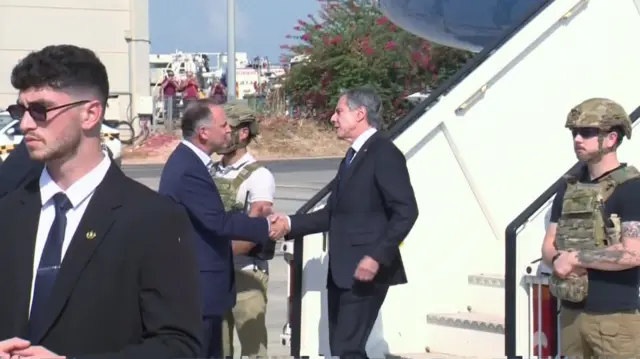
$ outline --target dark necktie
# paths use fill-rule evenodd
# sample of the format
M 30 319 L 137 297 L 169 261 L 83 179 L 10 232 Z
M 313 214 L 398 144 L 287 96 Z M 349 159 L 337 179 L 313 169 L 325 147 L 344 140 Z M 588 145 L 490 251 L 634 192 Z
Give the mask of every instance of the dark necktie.
M 345 162 L 345 166 L 348 167 L 351 163 L 356 153 L 356 152 L 351 146 L 346 153 Z
M 338 183 L 340 183 L 344 174 L 346 173 L 346 171 L 351 163 L 356 153 L 354 149 L 350 147 L 347 152 L 345 156 L 344 160 L 338 172 Z
M 33 297 L 29 321 L 29 340 L 37 340 L 33 337 L 44 330 L 44 320 L 49 300 L 62 260 L 62 250 L 66 226 L 67 222 L 66 217 L 66 212 L 73 207 L 65 193 L 57 193 L 53 197 L 55 212 L 55 217 L 49 232 L 40 260 L 36 275 Z

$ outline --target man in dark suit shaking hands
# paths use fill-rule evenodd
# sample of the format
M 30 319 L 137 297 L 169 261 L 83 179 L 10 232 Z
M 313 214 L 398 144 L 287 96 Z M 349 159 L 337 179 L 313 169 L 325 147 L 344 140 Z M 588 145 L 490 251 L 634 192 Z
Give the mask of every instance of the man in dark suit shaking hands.
M 331 354 L 343 358 L 366 358 L 365 346 L 389 287 L 407 282 L 399 247 L 412 228 L 418 216 L 418 210 L 404 155 L 394 144 L 377 130 L 381 122 L 382 99 L 372 90 L 365 87 L 347 91 L 340 98 L 331 121 L 337 129 L 337 135 L 351 144 L 332 184 L 332 191 L 324 208 L 312 213 L 281 218 L 290 228 L 289 236 L 294 238 L 317 232 L 329 232 L 329 269 L 327 278 L 329 337 Z
M 171 155 L 162 171 L 159 188 L 160 193 L 168 196 L 186 209 L 197 236 L 196 242 L 200 272 L 201 290 L 203 298 L 203 320 L 204 328 L 202 357 L 211 357 L 218 358 L 222 356 L 222 327 L 224 314 L 235 305 L 236 296 L 231 239 L 240 238 L 261 245 L 270 239 L 270 230 L 273 239 L 281 238 L 286 228 L 283 223 L 271 223 L 265 218 L 251 218 L 242 212 L 226 212 L 220 195 L 211 175 L 215 170 L 211 155 L 216 152 L 221 151 L 231 144 L 231 130 L 223 108 L 205 99 L 195 100 L 186 108 L 181 125 L 184 140 L 178 146 Z
M 186 214 L 180 207 L 126 176 L 102 151 L 100 129 L 109 90 L 106 68 L 92 51 L 70 45 L 49 46 L 28 55 L 12 70 L 11 83 L 19 92 L 18 103 L 7 108 L 13 117 L 21 119 L 21 126 L 30 158 L 46 164 L 39 174 L 0 200 L 0 289 L 0 357 L 68 358 L 91 359 L 185 358 L 199 355 L 201 333 L 199 288 L 194 239 Z

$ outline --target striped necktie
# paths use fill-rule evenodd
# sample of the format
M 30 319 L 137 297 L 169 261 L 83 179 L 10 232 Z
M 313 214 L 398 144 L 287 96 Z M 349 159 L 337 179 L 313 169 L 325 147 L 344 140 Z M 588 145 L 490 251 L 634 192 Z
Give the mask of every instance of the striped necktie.
M 209 173 L 212 177 L 214 176 L 216 171 L 215 166 L 213 161 L 209 161 L 209 162 L 206 167 Z
M 28 338 L 33 341 L 37 340 L 37 336 L 45 329 L 45 319 L 47 315 L 47 308 L 50 302 L 49 298 L 55 283 L 57 275 L 61 265 L 62 259 L 62 250 L 67 222 L 66 213 L 72 206 L 71 202 L 65 194 L 60 192 L 53 196 L 55 216 L 41 255 L 39 265 L 37 270 L 28 328 Z

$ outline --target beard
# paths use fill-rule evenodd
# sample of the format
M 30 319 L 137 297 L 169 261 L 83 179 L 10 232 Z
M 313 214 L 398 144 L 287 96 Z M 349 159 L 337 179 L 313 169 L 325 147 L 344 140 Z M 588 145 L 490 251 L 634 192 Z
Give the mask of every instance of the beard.
M 235 149 L 227 148 L 223 149 L 221 149 L 214 152 L 219 155 L 227 155 L 231 154 L 235 152 Z
M 49 162 L 59 160 L 68 157 L 76 152 L 80 144 L 81 136 L 81 132 L 74 133 L 69 131 L 52 140 L 45 140 L 39 137 L 37 141 L 29 142 L 26 143 L 29 154 L 31 159 L 41 162 Z
M 211 148 L 213 153 L 222 154 L 223 154 L 225 150 L 227 150 L 230 146 L 229 147 L 229 142 L 226 142 L 222 143 L 212 144 Z
M 589 152 L 583 149 L 575 149 L 574 151 L 578 160 L 585 163 L 595 161 L 593 160 L 598 160 L 601 156 L 599 152 Z
M 216 149 L 215 152 L 220 155 L 224 155 L 229 154 L 235 151 L 235 146 L 231 145 L 232 144 L 227 144 L 226 146 Z
M 214 150 L 214 152 L 220 155 L 228 154 L 233 152 L 237 149 L 235 145 L 238 141 L 237 134 L 235 133 L 231 133 L 230 135 L 225 138 L 225 142 L 224 143 L 220 143 Z

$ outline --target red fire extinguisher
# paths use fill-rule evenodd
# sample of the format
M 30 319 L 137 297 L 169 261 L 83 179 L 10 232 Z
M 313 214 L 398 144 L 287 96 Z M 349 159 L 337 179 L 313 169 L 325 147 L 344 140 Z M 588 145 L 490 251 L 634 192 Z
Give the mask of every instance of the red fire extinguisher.
M 548 285 L 534 284 L 532 288 L 533 309 L 532 313 L 533 317 L 533 336 L 532 340 L 533 346 L 533 356 L 541 358 L 553 358 L 558 353 L 557 342 L 557 300 L 552 296 Z

